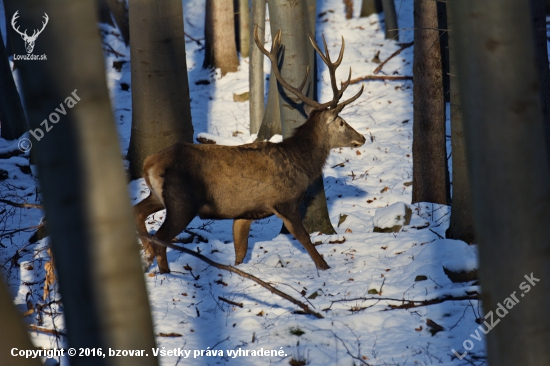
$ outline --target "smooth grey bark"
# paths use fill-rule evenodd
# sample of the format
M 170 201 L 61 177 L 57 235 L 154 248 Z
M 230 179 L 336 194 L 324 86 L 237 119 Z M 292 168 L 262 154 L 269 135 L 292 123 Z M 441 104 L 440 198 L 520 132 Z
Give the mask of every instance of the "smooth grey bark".
M 367 17 L 373 14 L 378 14 L 382 12 L 383 10 L 382 4 L 382 0 L 363 0 L 360 15 L 360 17 Z
M 447 168 L 445 126 L 445 106 L 443 92 L 442 70 L 436 2 L 429 0 L 414 0 L 414 50 L 413 73 L 414 78 L 413 93 L 413 144 L 412 148 L 413 156 L 413 182 L 412 203 L 421 202 L 429 202 L 443 204 L 448 204 L 450 197 Z
M 446 238 L 461 240 L 470 244 L 476 242 L 470 185 L 467 163 L 466 151 L 466 147 L 458 81 L 457 72 L 457 66 L 454 57 L 450 57 L 450 105 L 452 160 L 452 201 L 449 227 L 446 232 Z M 453 37 L 452 21 L 449 11 L 447 14 L 448 38 Z M 451 47 L 449 53 L 455 52 Z
M 265 110 L 258 134 L 258 140 L 268 140 L 275 135 L 278 134 L 282 135 L 282 129 L 280 116 L 279 101 L 278 84 L 273 72 L 271 70 L 268 91 L 268 96 Z M 272 70 L 273 66 L 271 66 Z
M 144 0 L 130 0 L 129 7 L 131 21 L 130 26 L 132 41 L 130 47 L 132 74 L 132 127 L 128 158 L 130 162 L 130 175 L 133 180 L 141 177 L 143 161 L 146 157 L 178 142 L 193 142 L 193 128 L 191 120 L 190 102 L 186 61 L 182 2 L 178 0 L 166 0 L 155 2 Z
M 236 72 L 239 65 L 235 39 L 235 32 L 233 0 L 206 0 L 205 17 L 205 56 L 203 68 L 220 68 L 222 76 L 229 72 Z
M 546 0 L 530 0 L 534 36 L 537 67 L 539 75 L 539 80 L 541 91 L 541 98 L 544 121 L 545 129 L 547 152 L 550 162 L 550 75 L 548 57 L 547 37 L 546 18 Z
M 309 52 L 311 48 L 307 35 L 309 31 L 309 19 L 305 11 L 305 3 L 301 2 L 290 3 L 286 0 L 268 0 L 271 29 L 271 33 L 274 34 L 281 29 L 284 49 L 280 56 L 279 68 L 284 79 L 292 85 L 299 86 L 302 82 L 310 63 Z M 278 86 L 279 100 L 283 138 L 290 137 L 293 133 L 294 129 L 304 123 L 307 118 L 303 108 L 303 103 L 293 94 L 285 90 L 282 86 Z M 312 97 L 312 70 L 310 70 L 307 83 L 303 91 L 305 95 Z
M 250 51 L 249 74 L 249 88 L 250 132 L 252 134 L 259 132 L 264 112 L 264 98 L 265 94 L 264 71 L 264 56 L 255 44 L 253 34 L 249 34 L 249 39 L 250 43 L 249 47 Z M 265 0 L 252 0 L 249 31 L 254 33 L 254 25 L 258 24 L 258 35 L 259 39 L 263 44 L 265 41 L 265 30 L 266 4 Z
M 238 0 L 239 10 L 239 50 L 242 57 L 249 57 L 249 52 L 251 44 L 250 30 L 249 28 L 250 24 L 249 9 L 249 0 Z
M 136 239 L 135 229 L 105 77 L 104 58 L 98 33 L 95 4 L 93 0 L 74 1 L 70 0 L 9 0 L 10 8 L 20 8 L 20 23 L 35 24 L 46 12 L 52 20 L 39 39 L 39 52 L 47 53 L 48 61 L 26 61 L 19 64 L 29 124 L 36 134 L 44 118 L 63 106 L 67 114 L 60 113 L 58 123 L 49 122 L 51 129 L 33 144 L 53 253 L 55 257 L 67 328 L 68 346 L 78 348 L 150 349 L 156 347 L 150 311 Z M 157 365 L 157 360 L 150 351 L 148 357 L 103 359 L 96 357 L 76 357 L 71 359 L 71 365 Z
M 0 87 L 2 90 L 2 97 L 0 97 L 0 110 L 1 132 L 1 137 L 7 140 L 13 140 L 22 136 L 28 129 L 25 114 L 17 88 L 14 80 L 5 46 L 2 40 L 2 34 L 0 30 Z
M 466 137 L 476 232 L 479 238 L 480 272 L 484 313 L 496 312 L 497 307 L 512 295 L 517 296 L 519 304 L 507 309 L 499 324 L 487 334 L 488 360 L 490 365 L 508 366 L 515 365 L 537 366 L 550 364 L 550 314 L 547 307 L 550 302 L 550 190 L 550 176 L 545 143 L 539 79 L 537 68 L 529 1 L 505 0 L 497 2 L 470 0 L 449 2 L 453 20 L 452 45 L 457 62 Z M 529 293 L 522 285 L 530 285 Z
M 314 89 L 313 85 L 315 77 L 310 64 L 314 59 L 311 54 L 313 51 L 307 36 L 310 26 L 310 17 L 315 16 L 310 8 L 311 2 L 289 2 L 285 0 L 268 0 L 272 35 L 280 29 L 282 33 L 282 39 L 285 46 L 284 51 L 280 57 L 280 68 L 282 77 L 292 85 L 301 85 L 308 67 L 310 71 L 303 93 L 309 97 L 313 96 Z M 301 209 L 304 226 L 309 233 L 320 231 L 326 234 L 335 233 L 329 218 L 322 177 L 319 177 L 309 188 L 305 195 Z M 283 139 L 291 136 L 295 128 L 304 123 L 307 119 L 302 103 L 291 93 L 284 90 L 282 86 L 278 86 L 279 96 L 279 108 L 281 120 Z M 273 78 L 270 82 L 277 82 Z
M 394 0 L 382 0 L 382 6 L 384 14 L 385 20 L 385 38 L 394 40 L 399 42 L 399 34 L 397 18 L 395 4 Z
M 12 296 L 1 278 L 0 279 L 0 314 L 2 314 L 2 330 L 0 333 L 0 356 L 7 365 L 28 366 L 38 366 L 42 365 L 40 359 L 36 358 L 15 357 L 11 356 L 12 349 L 15 348 L 22 350 L 31 350 L 35 348 L 30 339 L 24 324 L 23 318 L 14 305 Z M 0 43 L 3 43 L 1 39 Z

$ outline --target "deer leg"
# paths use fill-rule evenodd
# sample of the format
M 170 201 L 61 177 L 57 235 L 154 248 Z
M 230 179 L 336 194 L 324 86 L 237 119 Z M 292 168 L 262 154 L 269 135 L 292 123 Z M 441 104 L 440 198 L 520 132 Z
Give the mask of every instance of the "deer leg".
M 275 214 L 283 220 L 284 224 L 289 231 L 304 247 L 312 259 L 319 270 L 325 270 L 330 268 L 329 266 L 323 258 L 317 251 L 311 241 L 310 236 L 304 227 L 302 223 L 297 203 L 296 205 L 286 205 L 281 207 L 277 207 Z
M 251 224 L 253 220 L 239 219 L 235 219 L 233 222 L 233 232 L 235 252 L 235 265 L 241 264 L 246 256 L 248 245 L 248 237 L 250 229 Z
M 169 242 L 177 235 L 185 229 L 195 216 L 195 211 L 190 211 L 178 210 L 167 207 L 166 217 L 164 222 L 157 232 L 154 237 L 162 241 Z M 164 246 L 156 244 L 155 247 L 155 252 L 160 274 L 161 273 L 170 273 L 170 271 L 167 259 L 166 252 L 167 248 Z M 183 207 L 180 204 L 179 207 Z
M 160 202 L 154 194 L 150 194 L 147 198 L 143 200 L 134 206 L 134 211 L 136 222 L 136 227 L 140 235 L 147 235 L 148 233 L 145 222 L 148 216 L 160 210 L 164 209 L 164 205 Z M 141 239 L 144 249 L 147 268 L 151 265 L 154 259 L 155 255 L 155 251 L 150 241 L 142 237 Z

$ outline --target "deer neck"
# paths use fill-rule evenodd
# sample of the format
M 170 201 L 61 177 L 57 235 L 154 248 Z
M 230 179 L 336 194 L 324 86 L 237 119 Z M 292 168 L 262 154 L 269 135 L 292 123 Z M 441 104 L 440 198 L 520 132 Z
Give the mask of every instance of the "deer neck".
M 293 160 L 296 167 L 303 171 L 313 180 L 317 178 L 321 173 L 330 152 L 330 148 L 328 134 L 328 130 L 322 122 L 314 120 L 308 120 L 305 124 L 295 129 L 294 135 L 286 139 L 281 143 L 289 154 L 289 157 Z

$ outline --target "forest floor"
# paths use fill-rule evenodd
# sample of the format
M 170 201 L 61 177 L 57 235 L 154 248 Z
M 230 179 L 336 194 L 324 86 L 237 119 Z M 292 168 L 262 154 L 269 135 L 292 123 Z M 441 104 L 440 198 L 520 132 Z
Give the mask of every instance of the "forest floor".
M 476 281 L 453 283 L 444 272 L 444 267 L 467 271 L 477 267 L 477 247 L 463 242 L 443 239 L 449 220 L 449 207 L 427 203 L 413 204 L 411 222 L 397 233 L 373 233 L 373 218 L 377 210 L 400 201 L 410 205 L 412 186 L 412 80 L 364 81 L 365 91 L 361 97 L 342 112 L 341 116 L 367 139 L 366 145 L 356 149 L 333 149 L 324 170 L 324 181 L 330 218 L 337 235 L 312 234 L 312 240 L 332 269 L 318 272 L 308 254 L 292 236 L 279 234 L 283 222 L 273 217 L 257 221 L 252 226 L 247 259 L 237 268 L 260 278 L 306 304 L 325 318 L 320 319 L 298 312 L 299 308 L 246 278 L 211 267 L 197 259 L 176 251 L 167 250 L 172 274 L 159 274 L 155 265 L 145 274 L 158 344 L 163 351 L 178 349 L 190 351 L 188 356 L 161 356 L 161 365 L 287 365 L 294 359 L 294 365 L 481 365 L 486 363 L 484 334 L 477 329 L 482 310 L 478 299 L 480 289 Z M 43 299 L 46 277 L 48 237 L 36 241 L 32 238 L 43 217 L 41 210 L 0 203 L 0 265 L 21 312 L 36 308 L 27 313 L 26 322 L 35 328 L 30 333 L 35 345 L 48 348 L 65 346 L 64 325 L 57 286 Z M 233 102 L 233 95 L 248 91 L 248 59 L 241 59 L 239 71 L 221 77 L 219 71 L 203 70 L 204 44 L 204 0 L 184 1 L 187 60 L 195 138 L 201 135 L 223 144 L 250 143 L 248 102 Z M 359 18 L 359 5 L 357 0 L 353 19 L 346 20 L 342 0 L 319 0 L 317 12 L 317 40 L 324 34 L 332 56 L 337 54 L 344 35 L 347 49 L 337 77 L 344 79 L 351 65 L 354 78 L 368 75 L 402 45 L 413 40 L 412 0 L 396 1 L 401 43 L 384 39 L 384 21 L 379 17 Z M 107 76 L 123 155 L 128 150 L 131 123 L 131 86 L 129 52 L 114 29 L 102 26 L 105 41 Z M 0 198 L 10 201 L 40 203 L 35 180 L 30 172 L 28 156 L 16 156 L 17 142 L 0 140 Z M 196 234 L 195 241 L 187 247 L 223 264 L 233 264 L 234 254 L 230 221 L 209 221 L 196 218 L 187 229 Z M 413 47 L 409 47 L 386 63 L 378 75 L 411 76 Z M 328 70 L 319 63 L 319 98 L 322 102 L 331 98 Z M 142 180 L 130 183 L 131 200 L 136 203 L 148 194 Z M 164 211 L 149 218 L 149 229 L 153 233 L 162 223 Z M 68 365 L 68 359 L 48 359 L 46 365 Z M 351 96 L 359 90 L 361 83 L 349 86 L 346 95 Z M 264 350 L 276 351 L 277 356 L 262 356 Z M 270 67 L 266 59 L 264 70 L 267 77 Z M 122 66 L 117 70 L 112 62 L 121 62 Z

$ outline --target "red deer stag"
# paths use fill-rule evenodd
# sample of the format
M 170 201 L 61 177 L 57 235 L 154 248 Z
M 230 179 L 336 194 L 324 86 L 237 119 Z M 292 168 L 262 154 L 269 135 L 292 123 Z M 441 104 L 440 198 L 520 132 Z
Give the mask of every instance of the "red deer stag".
M 237 146 L 204 145 L 179 143 L 146 158 L 143 167 L 144 178 L 150 190 L 150 195 L 135 206 L 137 229 L 146 234 L 145 220 L 150 214 L 166 208 L 166 219 L 154 237 L 163 241 L 169 241 L 185 229 L 195 216 L 212 219 L 233 219 L 233 234 L 236 257 L 235 264 L 242 264 L 247 252 L 249 231 L 252 221 L 274 215 L 282 219 L 287 229 L 306 249 L 318 269 L 323 270 L 330 268 L 311 242 L 310 237 L 302 223 L 299 211 L 299 205 L 309 185 L 320 175 L 331 148 L 342 147 L 358 147 L 364 144 L 365 138 L 351 127 L 338 115 L 345 106 L 354 101 L 362 94 L 363 88 L 353 97 L 343 102 L 338 103 L 350 81 L 351 70 L 347 81 L 338 90 L 335 72 L 342 60 L 345 46 L 343 38 L 340 53 L 336 62 L 331 62 L 325 42 L 325 55 L 321 52 L 312 35 L 308 37 L 317 52 L 329 69 L 334 97 L 331 101 L 321 104 L 303 95 L 300 88 L 294 88 L 283 79 L 278 68 L 274 68 L 275 77 L 281 85 L 294 94 L 306 105 L 309 116 L 306 122 L 295 130 L 294 135 L 279 143 L 258 142 Z M 150 265 L 156 256 L 160 273 L 170 272 L 164 247 L 143 239 L 146 259 Z M 277 54 L 281 47 L 281 31 L 276 33 L 270 53 L 259 43 L 256 28 L 255 33 L 256 43 L 263 53 L 277 66 Z

